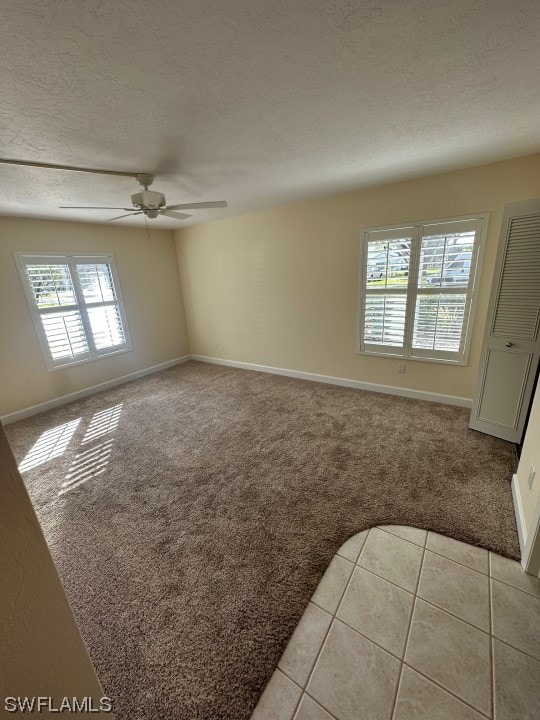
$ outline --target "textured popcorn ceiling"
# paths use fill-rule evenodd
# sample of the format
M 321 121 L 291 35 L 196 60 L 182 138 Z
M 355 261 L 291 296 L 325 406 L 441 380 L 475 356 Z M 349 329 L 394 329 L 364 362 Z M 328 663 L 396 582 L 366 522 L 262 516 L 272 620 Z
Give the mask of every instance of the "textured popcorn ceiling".
M 184 0 L 4 0 L 0 28 L 1 93 L 0 98 L 0 157 L 158 173 L 153 189 L 164 192 L 169 203 L 226 199 L 228 210 L 199 211 L 186 223 L 218 218 L 333 191 L 366 186 L 532 153 L 540 148 L 540 2 L 534 0 Z M 137 183 L 128 178 L 0 166 L 0 214 L 104 222 L 119 212 L 58 210 L 59 204 L 128 206 Z M 178 227 L 180 222 L 159 218 L 151 226 Z M 141 218 L 121 222 L 142 224 Z

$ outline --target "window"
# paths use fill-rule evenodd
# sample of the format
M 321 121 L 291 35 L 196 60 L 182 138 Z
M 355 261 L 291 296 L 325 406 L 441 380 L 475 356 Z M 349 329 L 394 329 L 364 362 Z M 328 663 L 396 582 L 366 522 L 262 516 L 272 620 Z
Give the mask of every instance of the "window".
M 464 364 L 467 359 L 468 344 L 477 278 L 478 263 L 487 216 L 480 216 L 408 225 L 394 228 L 368 229 L 363 232 L 361 274 L 359 348 L 361 353 Z
M 47 365 L 50 370 L 98 358 L 131 349 L 126 320 L 113 256 L 49 255 L 35 255 L 16 253 L 19 270 L 36 330 Z

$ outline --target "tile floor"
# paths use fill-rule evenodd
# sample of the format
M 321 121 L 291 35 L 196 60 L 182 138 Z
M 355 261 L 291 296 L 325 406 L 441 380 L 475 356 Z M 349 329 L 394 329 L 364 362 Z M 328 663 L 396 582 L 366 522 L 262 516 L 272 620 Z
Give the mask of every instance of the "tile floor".
M 540 716 L 540 580 L 524 573 L 517 562 L 431 532 L 409 527 L 384 526 L 357 534 L 342 546 L 327 569 L 252 716 L 252 720 L 471 720 L 538 720 Z

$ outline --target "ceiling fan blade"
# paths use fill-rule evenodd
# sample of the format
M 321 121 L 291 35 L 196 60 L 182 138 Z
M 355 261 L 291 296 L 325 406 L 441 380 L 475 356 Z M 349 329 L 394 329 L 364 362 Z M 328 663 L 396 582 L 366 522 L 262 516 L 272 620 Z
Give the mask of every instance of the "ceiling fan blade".
M 109 210 L 112 209 L 123 210 L 131 212 L 135 212 L 136 208 L 114 207 L 106 206 L 108 207 L 96 206 L 59 206 L 60 209 L 98 209 L 102 210 L 105 209 Z
M 163 215 L 180 220 L 186 219 L 192 217 L 190 214 L 176 212 L 171 210 L 161 210 L 158 214 Z
M 227 207 L 227 201 L 209 201 L 211 202 L 189 203 L 186 204 L 168 205 L 166 210 L 196 209 L 211 208 L 222 208 Z
M 128 217 L 133 217 L 136 215 L 143 214 L 143 211 L 139 211 L 137 212 L 124 214 L 120 216 L 115 217 L 108 220 L 107 222 L 109 222 Z

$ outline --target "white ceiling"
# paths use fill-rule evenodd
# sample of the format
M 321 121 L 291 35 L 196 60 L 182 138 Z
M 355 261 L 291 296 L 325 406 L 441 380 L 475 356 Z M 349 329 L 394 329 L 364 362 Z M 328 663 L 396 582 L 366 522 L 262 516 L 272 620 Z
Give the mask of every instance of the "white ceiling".
M 227 199 L 228 210 L 198 211 L 185 224 L 223 217 L 334 191 L 368 186 L 526 154 L 540 150 L 540 2 L 533 0 L 208 0 L 3 0 L 0 30 L 0 157 L 157 173 L 153 189 L 166 193 L 168 203 Z M 119 212 L 58 210 L 58 205 L 125 205 L 138 187 L 132 179 L 0 165 L 0 214 L 104 222 Z M 159 218 L 151 226 L 178 227 L 183 223 Z M 143 224 L 140 218 L 118 223 Z

